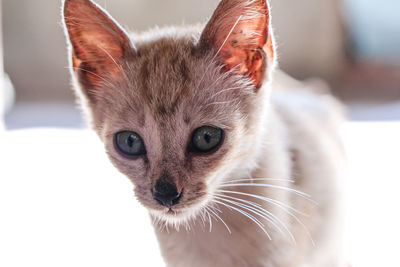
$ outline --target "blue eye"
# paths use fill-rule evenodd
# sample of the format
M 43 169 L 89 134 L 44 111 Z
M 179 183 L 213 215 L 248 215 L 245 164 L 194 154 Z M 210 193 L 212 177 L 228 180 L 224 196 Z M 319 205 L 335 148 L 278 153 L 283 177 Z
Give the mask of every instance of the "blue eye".
M 115 146 L 118 151 L 124 155 L 130 157 L 145 155 L 146 151 L 143 140 L 142 139 L 137 133 L 129 131 L 123 131 L 116 134 L 115 135 Z
M 195 130 L 193 133 L 190 146 L 191 150 L 198 153 L 206 153 L 211 151 L 215 149 L 222 143 L 223 135 L 223 130 L 219 128 L 208 126 L 204 126 Z

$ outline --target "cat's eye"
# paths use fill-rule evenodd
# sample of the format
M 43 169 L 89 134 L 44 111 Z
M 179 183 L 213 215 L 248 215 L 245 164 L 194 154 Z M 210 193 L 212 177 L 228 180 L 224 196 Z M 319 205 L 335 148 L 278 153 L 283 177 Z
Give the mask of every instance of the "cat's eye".
M 123 131 L 116 134 L 115 135 L 115 146 L 118 151 L 124 155 L 130 157 L 140 156 L 146 154 L 146 151 L 144 143 L 142 139 L 137 133 L 129 131 Z
M 194 131 L 191 139 L 191 143 L 189 148 L 194 152 L 201 153 L 205 153 L 210 152 L 214 150 L 221 144 L 223 137 L 223 131 L 222 129 L 210 126 L 204 126 L 199 128 Z

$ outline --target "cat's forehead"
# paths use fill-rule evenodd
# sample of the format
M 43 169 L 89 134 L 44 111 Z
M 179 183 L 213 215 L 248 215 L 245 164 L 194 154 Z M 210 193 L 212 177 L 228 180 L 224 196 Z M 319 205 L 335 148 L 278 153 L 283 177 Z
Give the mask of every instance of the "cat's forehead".
M 203 54 L 196 47 L 195 41 L 187 38 L 163 38 L 155 41 L 137 46 L 136 56 L 129 62 L 128 70 L 133 80 L 132 87 L 128 89 L 136 91 L 138 105 L 146 108 L 156 117 L 166 118 L 180 114 L 188 121 L 197 115 L 201 115 L 203 119 L 225 117 L 228 112 L 232 113 L 241 98 L 243 101 L 243 95 L 248 93 L 246 86 L 237 85 L 237 79 L 231 77 L 222 71 L 221 66 L 216 63 L 211 54 Z
M 166 112 L 172 112 L 183 101 L 187 100 L 195 93 L 196 75 L 196 65 L 199 66 L 199 60 L 193 55 L 194 51 L 194 46 L 188 41 L 184 39 L 178 40 L 173 40 L 165 38 L 142 46 L 138 46 L 136 58 L 132 62 L 132 69 L 135 69 L 136 86 L 135 90 L 139 90 L 143 101 L 154 109 L 158 109 L 161 113 Z

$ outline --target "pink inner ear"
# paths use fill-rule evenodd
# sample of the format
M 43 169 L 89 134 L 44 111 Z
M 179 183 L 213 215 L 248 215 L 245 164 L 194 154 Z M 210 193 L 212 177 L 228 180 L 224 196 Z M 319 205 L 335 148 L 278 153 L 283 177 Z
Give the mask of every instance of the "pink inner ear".
M 224 62 L 228 71 L 233 68 L 237 68 L 237 73 L 245 75 L 251 79 L 253 83 L 257 88 L 261 86 L 261 82 L 265 68 L 263 61 L 266 60 L 265 59 L 262 49 L 265 43 L 267 32 L 267 25 L 263 25 L 266 20 L 258 20 L 250 19 L 243 22 L 239 22 L 233 30 L 221 48 L 220 55 L 221 58 Z
M 120 79 L 122 74 L 118 65 L 119 60 L 123 57 L 123 50 L 120 44 L 114 42 L 109 35 L 96 31 L 84 31 L 80 33 L 80 40 L 78 44 L 74 46 L 73 63 L 73 68 L 82 68 L 84 65 L 91 72 L 97 74 L 85 73 L 91 84 L 95 84 L 101 81 L 101 76 L 107 75 L 107 79 L 111 79 L 116 81 Z
M 117 64 L 123 56 L 126 48 L 130 47 L 130 40 L 122 29 L 112 20 L 110 16 L 89 0 L 65 0 L 64 14 L 65 22 L 73 49 L 73 67 L 84 71 L 86 70 L 85 76 L 90 84 L 94 85 L 100 81 L 102 76 L 107 75 L 108 78 L 119 79 L 121 74 Z
M 269 57 L 273 58 L 272 40 L 268 30 L 269 26 L 269 12 L 266 0 L 256 0 L 252 1 L 238 0 L 223 0 L 218 7 L 202 35 L 202 42 L 211 42 L 220 59 L 225 65 L 226 71 L 236 67 L 235 73 L 245 75 L 249 78 L 257 88 L 261 86 L 266 66 L 266 58 L 265 53 Z

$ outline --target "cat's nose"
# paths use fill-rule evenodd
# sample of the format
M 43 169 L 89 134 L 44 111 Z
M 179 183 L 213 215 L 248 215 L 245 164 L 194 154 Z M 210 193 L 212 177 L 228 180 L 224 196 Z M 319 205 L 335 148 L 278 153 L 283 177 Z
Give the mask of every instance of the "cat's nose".
M 153 191 L 153 198 L 160 204 L 167 207 L 171 207 L 179 202 L 181 195 L 178 191 L 176 185 L 166 180 L 161 178 L 156 183 L 155 188 Z

